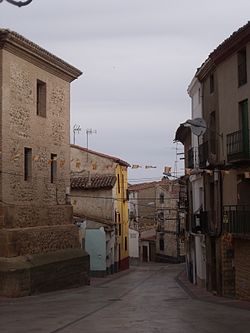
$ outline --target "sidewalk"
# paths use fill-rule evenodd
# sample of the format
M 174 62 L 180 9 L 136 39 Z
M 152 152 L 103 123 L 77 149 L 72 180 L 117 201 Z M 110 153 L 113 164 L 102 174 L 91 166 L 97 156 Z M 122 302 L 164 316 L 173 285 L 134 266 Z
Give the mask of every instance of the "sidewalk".
M 250 311 L 250 302 L 236 299 L 223 297 L 214 295 L 203 288 L 199 287 L 198 286 L 193 284 L 188 280 L 187 275 L 185 271 L 182 271 L 176 278 L 177 283 L 188 293 L 191 298 L 206 302 L 224 305 L 237 308 L 248 310 Z

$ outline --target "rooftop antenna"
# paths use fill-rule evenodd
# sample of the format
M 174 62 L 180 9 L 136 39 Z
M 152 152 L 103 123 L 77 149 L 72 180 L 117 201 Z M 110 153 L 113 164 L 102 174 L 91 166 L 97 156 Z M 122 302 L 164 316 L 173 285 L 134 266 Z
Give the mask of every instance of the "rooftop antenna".
M 97 134 L 97 130 L 93 130 L 92 128 L 87 128 L 85 132 L 86 132 L 87 143 L 86 148 L 87 146 L 87 161 L 88 163 L 88 158 L 89 142 L 89 135 L 96 134 Z
M 86 129 L 87 143 L 87 148 L 88 150 L 89 142 L 89 135 L 96 134 L 97 134 L 97 131 L 92 129 L 93 128 L 88 128 Z
M 80 125 L 75 124 L 73 127 L 73 142 L 75 145 L 75 137 L 76 133 L 79 134 L 79 133 L 81 130 L 81 129 Z

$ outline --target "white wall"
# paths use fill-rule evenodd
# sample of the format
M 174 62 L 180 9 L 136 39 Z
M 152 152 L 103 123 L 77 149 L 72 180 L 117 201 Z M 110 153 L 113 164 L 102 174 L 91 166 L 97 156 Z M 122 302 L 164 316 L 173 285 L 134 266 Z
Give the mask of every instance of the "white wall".
M 135 230 L 131 229 L 129 229 L 129 257 L 132 258 L 139 258 L 139 232 Z

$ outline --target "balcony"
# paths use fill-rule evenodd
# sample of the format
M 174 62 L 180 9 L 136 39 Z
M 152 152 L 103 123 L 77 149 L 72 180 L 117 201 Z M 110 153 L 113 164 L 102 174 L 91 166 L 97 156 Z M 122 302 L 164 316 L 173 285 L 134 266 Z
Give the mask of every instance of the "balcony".
M 228 205 L 223 207 L 223 231 L 235 234 L 250 234 L 250 206 L 242 205 Z
M 249 150 L 249 135 L 248 131 L 244 131 L 241 130 L 234 132 L 227 135 L 227 158 L 228 162 L 238 162 L 248 160 L 250 159 Z
M 206 168 L 208 159 L 208 155 L 209 151 L 208 146 L 208 141 L 205 141 L 203 144 L 199 145 L 198 149 L 199 157 L 199 167 L 202 168 Z

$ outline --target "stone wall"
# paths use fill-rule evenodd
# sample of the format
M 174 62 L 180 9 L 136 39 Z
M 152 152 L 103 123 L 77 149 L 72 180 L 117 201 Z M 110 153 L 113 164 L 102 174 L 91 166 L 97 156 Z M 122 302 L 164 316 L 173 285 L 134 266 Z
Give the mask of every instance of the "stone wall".
M 43 254 L 33 256 L 32 258 L 22 257 L 21 256 L 5 260 L 1 262 L 0 277 L 0 294 L 4 296 L 13 297 L 27 296 L 33 294 L 66 288 L 70 288 L 77 287 L 82 285 L 89 284 L 89 257 L 87 253 L 76 249 L 55 252 L 49 257 Z
M 241 299 L 245 299 L 249 300 L 250 298 L 250 240 L 239 239 L 235 239 L 234 241 L 235 253 L 235 280 L 236 292 L 236 296 Z
M 0 87 L 0 142 L 1 146 L 0 157 L 0 295 L 15 297 L 40 292 L 82 285 L 87 282 L 89 259 L 88 255 L 79 249 L 78 230 L 72 223 L 72 206 L 68 204 L 66 193 L 70 186 L 70 141 L 70 118 L 69 105 L 70 81 L 80 75 L 80 71 L 76 70 L 73 77 L 65 76 L 66 68 L 72 68 L 47 52 L 28 41 L 14 34 L 9 38 L 7 43 L 14 43 L 5 47 L 4 41 L 0 43 L 0 64 L 1 68 Z M 43 103 L 46 107 L 46 113 L 38 113 L 39 81 L 43 86 Z M 29 168 L 25 175 L 25 147 L 31 149 Z M 55 167 L 52 180 L 52 156 L 56 157 L 53 163 Z M 29 177 L 26 176 L 29 169 Z
M 70 248 L 80 248 L 78 237 L 78 230 L 76 226 L 68 224 L 64 226 L 46 226 L 40 227 L 11 229 L 9 230 L 4 229 L 0 229 L 0 257 L 14 257 L 19 256 L 53 252 L 58 250 Z
M 95 190 L 71 190 L 71 204 L 73 205 L 74 215 L 82 217 L 89 217 L 105 220 L 109 223 L 113 223 L 115 218 L 114 209 L 114 204 L 112 199 L 111 201 L 112 195 L 112 189 L 99 189 Z
M 71 147 L 71 162 L 70 160 L 71 167 L 71 175 L 74 177 L 85 177 L 91 174 L 91 176 L 98 175 L 110 175 L 115 174 L 116 167 L 116 163 L 114 163 L 111 159 L 96 155 L 97 154 L 88 153 L 85 151 L 75 147 Z
M 3 64 L 4 68 L 3 75 L 2 118 L 1 124 L 3 141 L 2 152 L 2 186 L 1 201 L 4 206 L 9 206 L 17 212 L 18 218 L 17 224 L 22 224 L 21 220 L 25 220 L 27 225 L 37 225 L 44 224 L 43 217 L 43 211 L 38 212 L 38 207 L 42 209 L 48 206 L 58 206 L 56 209 L 59 214 L 60 205 L 66 205 L 66 187 L 69 187 L 69 83 L 47 72 L 8 52 L 3 51 Z M 36 90 L 37 80 L 45 81 L 47 90 L 46 103 L 46 117 L 38 116 L 36 112 Z M 32 148 L 32 178 L 28 181 L 24 181 L 24 147 Z M 57 154 L 57 179 L 53 184 L 50 179 L 51 167 L 51 154 Z M 9 215 L 4 225 L 8 227 Z M 35 212 L 33 220 L 31 211 Z M 63 206 L 61 216 L 65 210 Z M 9 223 L 14 224 L 13 220 Z
M 231 297 L 235 296 L 235 279 L 234 258 L 234 253 L 232 239 L 232 235 L 230 234 L 223 234 L 221 238 L 221 266 L 222 288 L 222 295 Z

